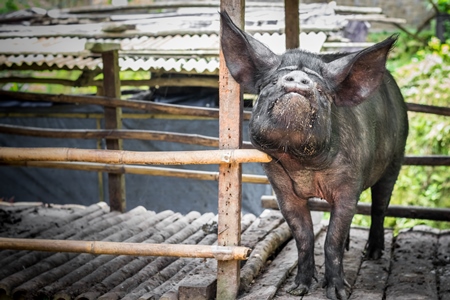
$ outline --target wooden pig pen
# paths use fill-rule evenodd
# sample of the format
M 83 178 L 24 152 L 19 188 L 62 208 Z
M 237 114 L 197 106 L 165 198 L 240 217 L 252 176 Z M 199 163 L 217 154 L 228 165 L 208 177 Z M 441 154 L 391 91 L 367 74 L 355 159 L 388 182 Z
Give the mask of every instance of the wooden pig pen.
M 297 260 L 296 248 L 289 229 L 278 211 L 267 209 L 259 216 L 241 214 L 241 185 L 243 181 L 259 183 L 268 181 L 262 176 L 243 176 L 241 164 L 249 162 L 269 162 L 271 157 L 253 149 L 242 149 L 242 121 L 250 116 L 242 111 L 242 94 L 239 87 L 230 77 L 220 55 L 220 110 L 177 106 L 121 99 L 116 46 L 94 44 L 91 49 L 102 54 L 104 65 L 104 96 L 51 95 L 0 91 L 0 95 L 30 101 L 45 100 L 55 102 L 97 104 L 105 107 L 105 130 L 85 131 L 62 131 L 2 126 L 2 132 L 43 136 L 63 135 L 74 138 L 89 136 L 107 139 L 107 150 L 60 148 L 0 148 L 1 164 L 75 169 L 108 172 L 110 204 L 100 203 L 85 207 L 74 205 L 52 206 L 33 203 L 1 204 L 1 237 L 0 299 L 236 299 L 294 299 L 284 290 L 293 282 Z M 386 230 L 386 251 L 380 261 L 363 261 L 362 255 L 369 232 L 364 228 L 351 228 L 351 249 L 346 253 L 344 262 L 347 279 L 351 286 L 351 299 L 450 299 L 450 233 L 417 226 L 394 237 L 391 230 Z M 176 175 L 174 170 L 142 166 L 146 165 L 219 164 L 219 172 L 213 173 L 184 172 L 190 176 L 219 180 L 218 214 L 192 212 L 185 215 L 170 211 L 156 213 L 140 207 L 124 212 L 124 173 Z M 168 113 L 215 117 L 219 117 L 220 131 L 218 139 L 167 134 L 166 140 L 190 139 L 200 144 L 217 145 L 218 150 L 170 153 L 122 151 L 120 138 L 141 138 L 143 134 L 151 135 L 156 133 L 120 130 L 120 114 L 123 107 Z M 419 218 L 450 221 L 450 210 L 438 209 L 392 206 L 387 216 Z M 323 277 L 323 247 L 326 226 L 315 213 L 316 261 L 319 277 Z M 423 165 L 450 165 L 449 157 L 407 157 L 404 164 Z M 222 1 L 221 8 L 226 7 L 236 23 L 242 24 L 243 1 Z M 450 116 L 450 109 L 408 104 L 408 110 Z M 318 282 L 304 299 L 324 299 L 324 291 Z M 311 210 L 327 211 L 323 201 L 311 200 Z M 371 205 L 361 204 L 357 213 L 369 214 Z M 270 196 L 263 199 L 264 207 L 275 207 Z M 294 1 L 285 1 L 290 10 L 298 4 Z

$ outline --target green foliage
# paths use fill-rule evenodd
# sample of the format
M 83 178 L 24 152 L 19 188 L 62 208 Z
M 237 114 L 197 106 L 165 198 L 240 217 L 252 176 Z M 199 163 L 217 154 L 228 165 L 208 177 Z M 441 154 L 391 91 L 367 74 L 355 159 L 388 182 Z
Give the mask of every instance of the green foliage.
M 440 12 L 450 13 L 450 2 L 447 0 L 438 0 L 436 4 Z
M 405 98 L 406 102 L 448 107 L 450 102 L 450 48 L 449 43 L 442 43 L 435 37 L 429 37 L 427 46 L 418 48 L 418 42 L 404 40 L 404 35 L 400 35 L 396 48 L 393 52 L 388 66 L 400 87 Z M 436 167 L 426 166 L 404 166 L 396 184 L 391 201 L 392 205 L 401 205 L 446 208 L 450 207 L 450 168 L 445 166 Z M 407 155 L 450 155 L 450 117 L 429 114 L 409 112 L 409 134 L 405 151 Z M 442 222 L 397 218 L 386 218 L 385 227 L 392 227 L 396 230 L 422 224 L 442 229 L 450 228 L 450 222 Z M 370 226 L 370 217 L 356 216 L 353 223 L 362 226 Z M 370 203 L 370 191 L 365 191 L 361 197 L 361 201 Z
M 0 7 L 0 14 L 7 13 L 15 11 L 19 9 L 14 0 L 6 0 L 5 2 L 1 1 L 3 2 Z

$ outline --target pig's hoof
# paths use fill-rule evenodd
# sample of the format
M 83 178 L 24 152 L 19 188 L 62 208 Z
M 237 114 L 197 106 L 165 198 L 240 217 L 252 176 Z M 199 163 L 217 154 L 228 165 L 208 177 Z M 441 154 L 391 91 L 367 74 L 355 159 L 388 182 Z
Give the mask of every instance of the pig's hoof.
M 298 284 L 300 285 L 294 284 L 288 288 L 287 292 L 292 295 L 297 296 L 302 296 L 307 294 L 309 290 L 309 287 L 303 284 Z
M 326 288 L 326 294 L 327 298 L 335 300 L 347 300 L 348 298 L 345 288 L 346 287 L 351 288 L 351 286 L 345 278 L 344 278 L 342 282 L 339 284 L 328 283 L 326 279 L 325 281 L 324 279 L 322 287 Z
M 368 247 L 365 252 L 365 258 L 369 260 L 377 260 L 381 258 L 383 253 L 383 249 L 378 247 Z
M 347 294 L 344 288 L 338 289 L 334 286 L 332 285 L 328 285 L 327 287 L 326 294 L 327 298 L 334 300 L 346 300 L 348 299 Z

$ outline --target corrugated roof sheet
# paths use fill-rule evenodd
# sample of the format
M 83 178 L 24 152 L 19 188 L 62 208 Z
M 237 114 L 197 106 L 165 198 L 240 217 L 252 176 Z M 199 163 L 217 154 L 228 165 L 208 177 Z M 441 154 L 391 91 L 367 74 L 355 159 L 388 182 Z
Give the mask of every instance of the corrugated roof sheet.
M 102 68 L 101 59 L 84 50 L 86 42 L 111 43 L 121 43 L 121 57 L 120 66 L 122 70 L 165 71 L 169 72 L 218 74 L 219 24 L 218 6 L 209 1 L 202 7 L 177 7 L 172 5 L 170 9 L 157 12 L 144 8 L 135 14 L 126 9 L 112 13 L 102 7 L 97 9 L 89 7 L 69 10 L 38 11 L 35 21 L 32 16 L 26 16 L 32 20 L 26 24 L 10 25 L 7 17 L 0 18 L 0 69 L 12 68 L 41 70 L 45 69 L 96 70 Z M 360 8 L 361 12 L 353 8 L 337 6 L 334 1 L 327 4 L 302 4 L 299 10 L 301 27 L 303 31 L 300 38 L 301 48 L 314 52 L 319 52 L 326 39 L 333 40 L 345 40 L 343 29 L 349 22 L 349 14 L 340 14 L 342 10 L 357 13 L 382 13 L 374 8 Z M 268 46 L 277 54 L 285 51 L 284 18 L 284 8 L 282 3 L 249 3 L 246 8 L 245 25 L 246 31 Z
M 84 49 L 86 42 L 95 42 L 102 43 L 119 42 L 121 47 L 119 63 L 121 70 L 144 71 L 152 71 L 163 70 L 168 72 L 217 74 L 219 66 L 218 56 L 219 48 L 219 39 L 217 34 L 204 35 L 180 35 L 161 37 L 139 37 L 120 40 L 114 39 L 94 39 L 63 37 L 45 38 L 17 38 L 0 40 L 2 44 L 1 51 L 6 55 L 0 55 L 0 65 L 4 68 L 36 69 L 99 70 L 103 67 L 101 58 L 94 56 Z M 261 34 L 256 33 L 254 37 L 270 47 L 275 53 L 282 53 L 285 49 L 284 34 L 275 33 L 271 34 L 266 33 Z M 326 38 L 324 33 L 302 33 L 300 41 L 303 49 L 315 52 L 319 52 Z
M 100 70 L 103 66 L 100 58 L 85 50 L 85 43 L 120 43 L 121 47 L 120 54 L 121 58 L 119 63 L 122 70 L 164 71 L 168 72 L 217 74 L 219 65 L 218 59 L 219 47 L 219 16 L 215 7 L 205 7 L 201 8 L 179 8 L 173 11 L 162 13 L 157 13 L 110 15 L 104 15 L 117 22 L 101 22 L 85 24 L 55 25 L 0 25 L 0 69 L 32 69 Z M 279 5 L 269 8 L 250 7 L 246 12 L 246 30 L 253 33 L 255 37 L 267 45 L 276 53 L 282 53 L 284 49 L 284 8 Z M 320 50 L 326 38 L 325 33 L 302 33 L 301 38 L 302 48 L 316 52 Z M 312 15 L 334 12 L 328 5 L 317 5 L 306 11 L 301 10 L 308 24 Z M 51 22 L 69 18 L 70 14 L 52 11 L 47 14 Z M 94 15 L 74 14 L 79 21 L 98 18 L 98 14 Z

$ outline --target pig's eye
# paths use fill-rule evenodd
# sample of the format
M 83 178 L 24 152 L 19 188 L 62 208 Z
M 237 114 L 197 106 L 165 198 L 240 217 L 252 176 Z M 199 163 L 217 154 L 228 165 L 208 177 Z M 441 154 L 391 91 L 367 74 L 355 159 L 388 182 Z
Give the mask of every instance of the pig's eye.
M 317 77 L 322 80 L 323 80 L 323 77 L 318 73 L 308 68 L 303 68 L 303 71 L 309 75 L 312 75 Z

